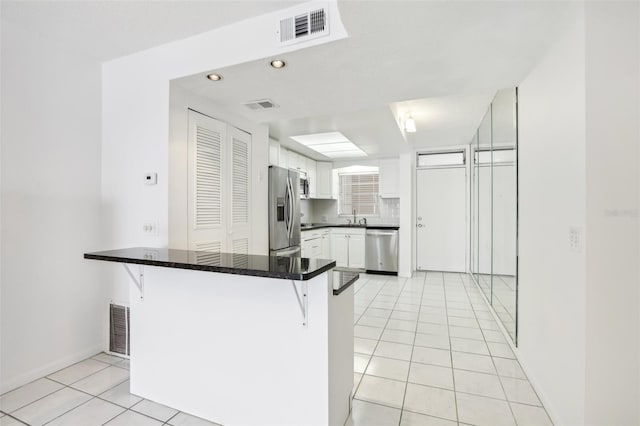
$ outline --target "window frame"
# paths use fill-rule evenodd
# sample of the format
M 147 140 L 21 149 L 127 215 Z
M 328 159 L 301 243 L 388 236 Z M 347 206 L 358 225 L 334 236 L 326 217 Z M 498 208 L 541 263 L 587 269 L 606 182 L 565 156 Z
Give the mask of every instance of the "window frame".
M 341 179 L 344 176 L 367 175 L 377 175 L 377 191 L 374 196 L 375 201 L 374 205 L 375 213 L 361 213 L 356 210 L 356 215 L 360 217 L 380 217 L 380 175 L 379 170 L 375 171 L 344 172 L 337 172 L 338 180 L 338 195 L 337 199 L 338 205 L 338 217 L 353 217 L 353 212 L 341 212 L 343 204 L 343 197 Z

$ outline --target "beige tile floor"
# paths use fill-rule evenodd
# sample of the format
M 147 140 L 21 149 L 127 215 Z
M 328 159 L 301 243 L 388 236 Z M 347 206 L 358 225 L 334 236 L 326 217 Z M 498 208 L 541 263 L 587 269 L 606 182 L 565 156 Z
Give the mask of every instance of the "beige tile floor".
M 94 425 L 121 426 L 152 426 L 156 425 L 187 426 L 203 426 L 215 424 L 179 411 L 136 396 L 129 393 L 129 360 L 102 353 L 73 365 L 0 396 L 0 426 L 28 425 L 37 426 L 90 426 Z
M 465 274 L 418 273 L 410 279 L 363 274 L 355 285 L 354 352 L 354 392 L 353 411 L 346 424 L 350 426 L 399 425 L 496 425 L 543 426 L 551 423 L 535 392 L 529 383 L 475 285 Z M 123 426 L 169 425 L 176 426 L 202 426 L 215 424 L 141 398 L 129 393 L 128 360 L 102 353 L 73 365 L 0 396 L 0 426 L 27 425 L 89 426 L 94 425 Z
M 473 281 L 464 273 L 417 273 L 410 279 L 362 274 L 355 288 L 354 349 L 354 403 L 347 425 L 460 425 L 495 426 L 499 425 L 544 426 L 552 423 Z

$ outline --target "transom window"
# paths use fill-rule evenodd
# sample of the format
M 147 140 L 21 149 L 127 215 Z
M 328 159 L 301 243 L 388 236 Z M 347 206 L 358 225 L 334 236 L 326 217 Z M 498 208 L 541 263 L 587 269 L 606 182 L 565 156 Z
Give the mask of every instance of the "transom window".
M 366 173 L 351 173 L 339 174 L 339 215 L 352 215 L 354 208 L 357 215 L 378 215 L 379 181 L 379 176 L 377 172 L 368 172 Z

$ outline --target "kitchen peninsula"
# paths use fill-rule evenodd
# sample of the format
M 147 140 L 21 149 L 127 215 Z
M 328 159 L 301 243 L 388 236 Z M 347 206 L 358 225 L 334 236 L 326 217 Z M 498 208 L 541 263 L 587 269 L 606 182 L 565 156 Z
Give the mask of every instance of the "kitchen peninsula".
M 84 258 L 122 263 L 134 285 L 130 285 L 131 325 L 131 393 L 224 425 L 342 425 L 348 416 L 353 382 L 353 284 L 358 275 L 334 271 L 335 261 L 294 257 L 279 257 L 166 249 L 141 247 L 84 254 Z

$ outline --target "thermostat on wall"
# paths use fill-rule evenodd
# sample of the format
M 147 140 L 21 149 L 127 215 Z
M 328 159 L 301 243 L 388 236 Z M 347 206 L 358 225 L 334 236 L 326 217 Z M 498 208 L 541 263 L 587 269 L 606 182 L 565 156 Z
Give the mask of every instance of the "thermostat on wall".
M 157 184 L 157 173 L 147 173 L 145 176 L 145 183 L 148 185 L 153 185 Z

